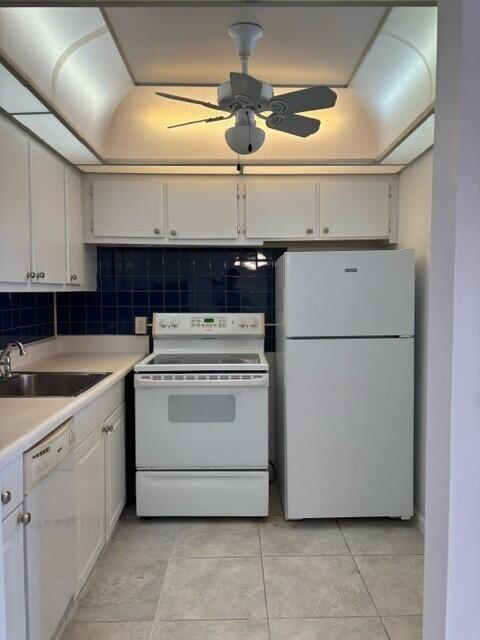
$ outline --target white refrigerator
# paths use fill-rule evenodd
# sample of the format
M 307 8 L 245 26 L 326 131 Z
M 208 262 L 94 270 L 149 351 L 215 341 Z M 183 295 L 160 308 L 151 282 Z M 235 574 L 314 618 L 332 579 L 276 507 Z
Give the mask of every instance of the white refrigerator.
M 279 487 L 287 519 L 384 516 L 408 518 L 413 515 L 413 378 L 414 356 L 414 253 L 409 250 L 286 252 L 276 263 L 276 407 Z

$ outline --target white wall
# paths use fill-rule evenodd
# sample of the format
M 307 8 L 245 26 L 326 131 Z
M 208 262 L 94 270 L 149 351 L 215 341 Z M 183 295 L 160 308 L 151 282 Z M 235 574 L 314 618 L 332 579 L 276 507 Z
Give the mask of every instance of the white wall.
M 416 321 L 415 331 L 416 335 L 415 354 L 415 507 L 420 516 L 420 525 L 422 525 L 425 512 L 425 464 L 426 442 L 426 405 L 427 361 L 428 304 L 430 249 L 432 194 L 433 151 L 430 152 L 415 162 L 401 173 L 399 184 L 399 225 L 398 246 L 414 249 L 416 258 Z
M 476 0 L 439 0 L 439 37 L 430 275 L 427 422 L 426 515 L 424 640 L 475 640 L 480 638 L 480 571 L 479 552 L 480 530 L 480 290 L 479 282 L 480 266 L 480 84 L 477 77 L 480 64 L 480 3 Z

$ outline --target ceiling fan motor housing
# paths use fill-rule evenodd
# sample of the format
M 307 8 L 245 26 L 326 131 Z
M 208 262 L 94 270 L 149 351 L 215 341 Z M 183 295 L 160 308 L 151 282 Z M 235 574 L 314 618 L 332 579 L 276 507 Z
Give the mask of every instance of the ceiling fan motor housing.
M 251 108 L 256 112 L 261 111 L 266 106 L 273 96 L 273 87 L 267 83 L 262 82 L 262 87 L 259 104 L 254 104 L 251 99 L 247 96 L 238 95 L 236 96 L 233 95 L 230 81 L 226 81 L 218 86 L 218 103 L 221 108 L 232 113 L 238 106 L 240 102 L 244 107 Z

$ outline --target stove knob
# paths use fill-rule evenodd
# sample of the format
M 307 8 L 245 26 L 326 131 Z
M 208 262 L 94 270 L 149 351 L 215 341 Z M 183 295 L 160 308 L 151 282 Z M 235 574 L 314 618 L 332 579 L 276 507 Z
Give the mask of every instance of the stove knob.
M 174 317 L 172 320 L 172 326 L 174 327 L 178 327 L 179 325 L 179 321 L 178 317 Z
M 165 317 L 161 317 L 163 318 L 160 318 L 160 326 L 163 327 L 167 327 L 167 325 L 168 323 L 166 318 Z
M 256 328 L 258 325 L 258 320 L 256 318 L 252 318 L 254 319 L 251 319 L 250 326 L 254 328 Z
M 239 321 L 239 325 L 241 328 L 245 327 L 245 320 L 244 318 L 240 318 Z

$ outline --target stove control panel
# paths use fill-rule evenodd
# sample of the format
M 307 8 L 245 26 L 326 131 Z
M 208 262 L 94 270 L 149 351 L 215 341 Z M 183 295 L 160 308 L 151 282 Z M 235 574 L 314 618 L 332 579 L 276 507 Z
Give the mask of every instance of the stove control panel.
M 161 336 L 190 335 L 195 336 L 211 334 L 231 336 L 235 335 L 242 336 L 242 335 L 260 337 L 264 336 L 264 315 L 252 313 L 238 314 L 234 313 L 216 314 L 166 313 L 154 313 L 152 326 L 154 338 Z

